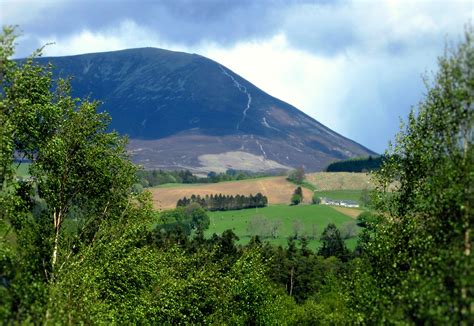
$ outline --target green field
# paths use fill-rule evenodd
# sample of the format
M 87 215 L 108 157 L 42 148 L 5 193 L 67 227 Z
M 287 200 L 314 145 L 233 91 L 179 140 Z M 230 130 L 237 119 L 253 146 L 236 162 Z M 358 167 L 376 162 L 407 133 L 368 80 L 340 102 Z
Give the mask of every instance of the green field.
M 269 236 L 263 239 L 272 244 L 286 246 L 288 237 L 293 236 L 297 228 L 300 234 L 310 237 L 314 236 L 318 239 L 328 223 L 335 223 L 339 228 L 345 223 L 354 221 L 353 219 L 335 210 L 329 206 L 321 205 L 301 205 L 297 206 L 275 205 L 263 208 L 218 212 L 209 212 L 210 220 L 210 226 L 206 233 L 208 237 L 214 233 L 219 234 L 228 229 L 232 229 L 236 235 L 240 238 L 239 243 L 244 244 L 248 243 L 253 234 L 258 234 L 260 230 L 266 227 L 255 228 L 256 225 L 262 225 L 264 220 L 269 226 L 273 223 L 278 223 L 279 227 L 276 233 L 276 238 Z M 357 238 L 353 238 L 346 241 L 347 246 L 352 249 L 356 246 Z M 309 246 L 314 250 L 318 248 L 321 243 L 317 240 L 310 240 Z
M 313 192 L 316 194 L 320 197 L 324 197 L 335 200 L 352 200 L 357 202 L 361 202 L 360 201 L 362 190 L 330 190 L 326 191 L 319 191 Z

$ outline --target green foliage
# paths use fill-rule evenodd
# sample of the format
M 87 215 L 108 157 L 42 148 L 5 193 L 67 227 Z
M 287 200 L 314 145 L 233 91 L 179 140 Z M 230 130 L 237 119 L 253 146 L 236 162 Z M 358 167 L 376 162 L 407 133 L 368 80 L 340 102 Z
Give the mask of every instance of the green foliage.
M 327 258 L 333 256 L 338 258 L 343 261 L 347 261 L 349 257 L 349 251 L 345 245 L 340 233 L 338 229 L 335 224 L 330 223 L 324 230 L 321 236 L 321 241 L 322 245 L 317 253 Z
M 374 204 L 382 213 L 383 220 L 377 224 L 365 245 L 366 262 L 370 267 L 360 278 L 358 287 L 362 289 L 371 281 L 375 285 L 371 290 L 381 303 L 391 302 L 384 310 L 374 307 L 375 313 L 368 311 L 361 317 L 368 323 L 389 321 L 393 323 L 400 322 L 439 324 L 462 323 L 468 324 L 473 322 L 474 267 L 471 250 L 472 246 L 474 165 L 473 139 L 474 117 L 473 103 L 474 95 L 474 33 L 471 24 L 467 28 L 464 41 L 457 48 L 448 50 L 445 56 L 439 59 L 439 70 L 431 83 L 427 83 L 427 94 L 416 110 L 410 114 L 406 125 L 397 136 L 395 146 L 390 148 L 383 166 L 376 175 L 378 180 L 378 191 Z M 369 305 L 374 302 L 368 299 L 365 304 Z M 395 185 L 395 189 L 389 189 L 389 185 Z
M 174 183 L 185 184 L 208 183 L 213 183 L 260 178 L 276 175 L 276 173 L 259 172 L 241 171 L 230 169 L 223 173 L 210 172 L 206 177 L 198 177 L 194 175 L 188 170 L 165 171 L 163 170 L 140 170 L 137 172 L 137 176 L 144 188 L 145 187 L 153 187 L 161 185 Z
M 371 211 L 364 211 L 357 216 L 357 224 L 358 226 L 370 229 L 374 229 L 381 219 L 381 217 L 375 213 Z
M 0 156 L 1 174 L 0 211 L 1 219 L 8 227 L 15 240 L 10 246 L 8 259 L 11 270 L 2 275 L 1 291 L 14 302 L 8 315 L 2 316 L 4 320 L 48 320 L 53 312 L 47 308 L 51 289 L 72 259 L 93 241 L 102 224 L 114 219 L 122 213 L 130 202 L 130 188 L 134 181 L 135 168 L 128 158 L 125 147 L 127 141 L 114 133 L 106 133 L 109 119 L 105 114 L 96 112 L 98 103 L 73 99 L 70 95 L 71 90 L 67 80 L 52 81 L 51 67 L 36 66 L 34 59 L 41 54 L 41 49 L 19 65 L 8 59 L 13 52 L 14 30 L 6 28 L 2 37 L 1 65 L 0 118 L 3 122 Z M 15 154 L 32 162 L 29 171 L 31 177 L 24 180 L 16 179 L 12 170 Z M 2 238 L 2 248 L 6 242 Z
M 361 190 L 359 201 L 360 205 L 366 207 L 370 207 L 371 205 L 371 194 L 367 188 Z
M 318 193 L 313 193 L 312 200 L 312 204 L 319 205 L 321 203 L 321 199 Z
M 249 196 L 239 195 L 234 196 L 232 195 L 223 195 L 221 194 L 202 197 L 198 194 L 197 196 L 193 194 L 189 199 L 185 197 L 177 201 L 177 207 L 182 207 L 187 206 L 192 203 L 196 203 L 207 210 L 212 211 L 218 211 L 237 210 L 251 208 L 259 208 L 268 206 L 268 201 L 267 197 L 262 195 L 261 193 L 257 193 L 255 196 L 251 194 Z
M 470 324 L 473 320 L 474 268 L 471 251 L 474 155 L 472 148 L 474 123 L 473 104 L 474 32 L 468 27 L 465 41 L 440 60 L 440 69 L 416 113 L 411 113 L 406 127 L 398 136 L 396 145 L 387 153 L 382 168 L 376 173 L 378 185 L 371 204 L 377 211 L 362 213 L 357 220 L 363 228 L 354 256 L 348 251 L 342 238 L 353 237 L 357 231 L 354 221 L 344 224 L 349 218 L 324 205 L 279 206 L 206 214 L 198 198 L 174 210 L 158 213 L 152 210 L 151 195 L 136 183 L 136 170 L 126 154 L 126 140 L 107 131 L 109 119 L 106 114 L 97 112 L 98 103 L 72 98 L 68 80 L 52 80 L 51 68 L 35 65 L 34 60 L 41 50 L 19 65 L 9 59 L 13 54 L 15 28 L 4 28 L 0 41 L 0 318 L 3 324 L 311 324 Z M 18 155 L 31 161 L 28 178 L 17 178 L 14 162 Z M 280 239 L 290 235 L 286 249 L 261 243 L 259 236 Z M 321 234 L 321 247 L 316 255 L 309 247 L 316 237 L 316 228 L 330 222 Z M 179 176 L 183 182 L 195 182 L 190 172 L 183 171 Z M 203 237 L 207 227 L 210 233 L 223 228 L 222 236 Z M 253 238 L 246 247 L 238 246 L 239 237 Z M 302 202 L 303 190 L 299 186 L 294 193 L 298 202 Z M 241 178 L 237 172 L 230 177 Z M 209 180 L 221 177 L 210 175 Z
M 288 176 L 287 179 L 289 181 L 300 185 L 303 183 L 305 176 L 305 172 L 303 168 L 302 167 L 291 171 Z
M 202 232 L 208 228 L 210 221 L 206 211 L 202 207 L 195 203 L 192 203 L 185 207 L 179 207 L 173 210 L 169 210 L 165 211 L 160 214 L 160 224 L 156 227 L 159 232 L 169 232 L 182 234 L 186 236 L 190 235 L 192 231 Z
M 300 195 L 294 194 L 293 194 L 291 198 L 291 204 L 293 205 L 297 205 L 301 203 L 302 201 L 302 197 Z
M 370 156 L 368 157 L 354 158 L 346 160 L 337 161 L 329 164 L 325 171 L 328 172 L 367 172 L 379 170 L 385 160 L 385 156 L 381 156 L 375 157 Z
M 263 246 L 263 254 L 267 259 L 269 269 L 268 273 L 272 280 L 281 286 L 297 302 L 298 306 L 288 306 L 291 311 L 289 324 L 316 324 L 320 323 L 329 324 L 334 322 L 342 323 L 351 321 L 347 305 L 347 291 L 344 280 L 350 273 L 349 265 L 342 262 L 336 257 L 325 258 L 317 255 L 307 247 L 307 243 L 304 237 L 301 241 L 301 248 L 297 248 L 295 243 L 291 238 L 288 242 L 288 248 L 274 247 L 267 245 Z
M 96 244 L 83 252 L 63 275 L 53 290 L 52 304 L 57 314 L 52 317 L 53 321 L 60 323 L 67 321 L 74 324 L 83 323 L 91 324 L 102 323 L 122 324 L 126 323 L 143 324 L 223 323 L 246 324 L 253 322 L 274 324 L 286 318 L 284 307 L 284 294 L 273 285 L 266 276 L 267 271 L 257 248 L 250 248 L 242 253 L 234 247 L 234 237 L 229 231 L 213 240 L 205 241 L 201 239 L 186 240 L 177 247 L 177 243 L 164 246 L 160 242 L 150 241 L 148 224 L 154 220 L 152 212 L 137 207 L 118 223 L 105 227 L 97 237 Z
M 293 194 L 291 198 L 291 204 L 293 205 L 297 205 L 303 202 L 303 192 L 301 187 L 300 186 L 295 189 Z

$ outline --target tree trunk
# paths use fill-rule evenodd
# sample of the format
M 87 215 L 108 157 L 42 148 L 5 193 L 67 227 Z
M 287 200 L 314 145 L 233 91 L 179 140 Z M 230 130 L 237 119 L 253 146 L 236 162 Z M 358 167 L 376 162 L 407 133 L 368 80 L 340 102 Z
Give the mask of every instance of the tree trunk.
M 60 229 L 62 221 L 62 213 L 61 209 L 57 209 L 53 214 L 53 220 L 55 231 L 54 247 L 53 248 L 52 258 L 51 269 L 52 267 L 51 276 L 51 281 L 54 281 L 56 268 L 57 259 L 59 246 L 59 241 Z
M 465 230 L 464 235 L 464 255 L 466 256 L 470 256 L 471 252 L 471 243 L 470 236 L 471 230 L 469 227 Z
M 464 245 L 464 254 L 468 260 L 471 253 L 471 235 L 470 237 L 471 232 L 470 213 L 470 202 L 468 198 L 463 209 L 465 210 Z M 462 315 L 467 316 L 470 312 L 470 314 L 474 314 L 474 304 L 468 302 L 467 287 L 462 287 L 461 291 L 461 295 L 462 301 L 466 303 L 466 304 L 461 310 Z M 468 160 L 469 146 L 468 138 L 466 135 L 464 138 L 464 155 L 463 160 L 464 166 L 468 166 L 469 170 L 469 162 L 466 161 Z
M 55 235 L 53 251 L 52 256 L 51 269 L 51 275 L 50 282 L 54 282 L 55 278 L 55 272 L 57 260 L 59 244 L 59 237 L 61 222 L 62 214 L 60 209 L 55 209 L 54 213 L 53 214 L 53 222 L 55 230 Z M 46 310 L 45 320 L 44 324 L 46 325 L 48 322 L 50 318 L 50 304 L 48 304 L 48 306 Z M 51 296 L 49 299 L 51 304 Z
M 292 267 L 290 271 L 290 288 L 289 295 L 292 296 L 293 286 L 293 281 L 294 271 L 294 267 Z

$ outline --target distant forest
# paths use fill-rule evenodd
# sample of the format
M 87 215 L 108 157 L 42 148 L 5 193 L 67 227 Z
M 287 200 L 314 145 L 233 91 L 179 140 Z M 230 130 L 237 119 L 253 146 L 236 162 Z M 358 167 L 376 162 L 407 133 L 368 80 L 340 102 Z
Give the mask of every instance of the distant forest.
M 231 195 L 223 195 L 221 194 L 202 197 L 198 195 L 192 195 L 189 199 L 185 197 L 183 199 L 179 199 L 177 203 L 177 207 L 185 207 L 193 203 L 197 203 L 203 208 L 210 211 L 216 211 L 237 210 L 249 208 L 255 208 L 266 207 L 268 204 L 268 198 L 260 193 L 257 193 L 255 196 L 251 195 L 247 196 L 241 195 L 236 195 L 235 197 Z
M 278 173 L 264 172 L 256 172 L 244 171 L 229 169 L 224 173 L 218 173 L 212 172 L 208 173 L 206 177 L 198 177 L 188 170 L 177 170 L 173 171 L 157 170 L 141 170 L 137 172 L 137 176 L 141 185 L 144 187 L 152 187 L 170 183 L 181 183 L 185 184 L 204 183 L 216 183 L 226 181 L 230 181 L 250 179 L 272 176 L 279 175 Z
M 334 162 L 328 165 L 325 172 L 367 172 L 376 170 L 380 169 L 381 166 L 385 158 L 382 156 L 374 157 L 370 156 L 368 157 L 356 158 Z

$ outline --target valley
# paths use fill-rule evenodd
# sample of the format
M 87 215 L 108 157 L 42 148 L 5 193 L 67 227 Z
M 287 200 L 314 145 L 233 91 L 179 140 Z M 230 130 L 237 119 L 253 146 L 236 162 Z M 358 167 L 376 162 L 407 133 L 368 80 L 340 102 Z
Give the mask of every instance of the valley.
M 219 194 L 226 195 L 247 195 L 261 193 L 268 198 L 269 207 L 236 210 L 208 212 L 210 223 L 209 227 L 205 232 L 206 237 L 210 238 L 213 234 L 221 234 L 227 230 L 232 230 L 239 238 L 238 244 L 247 245 L 253 236 L 258 236 L 262 241 L 278 246 L 287 247 L 289 237 L 297 239 L 307 238 L 309 248 L 316 251 L 321 245 L 320 241 L 321 233 L 329 223 L 333 223 L 339 228 L 348 248 L 355 249 L 359 228 L 355 220 L 360 213 L 365 211 L 361 208 L 352 208 L 323 205 L 312 205 L 313 191 L 303 186 L 303 203 L 299 205 L 290 205 L 290 199 L 294 190 L 298 186 L 288 181 L 286 176 L 277 176 L 235 181 L 231 181 L 207 184 L 167 184 L 147 189 L 152 193 L 154 207 L 159 210 L 175 209 L 177 200 L 185 197 L 189 198 L 193 195 L 198 195 L 202 197 Z M 316 173 L 306 175 L 306 180 L 311 180 L 310 186 L 326 190 L 314 192 L 319 195 L 336 200 L 348 200 L 359 201 L 362 191 L 370 182 L 369 176 L 364 173 Z
M 177 200 L 184 197 L 189 197 L 193 194 L 202 196 L 214 194 L 235 195 L 239 194 L 244 195 L 255 194 L 259 192 L 268 197 L 269 205 L 289 205 L 291 196 L 294 190 L 297 186 L 287 180 L 285 176 L 280 176 L 276 177 L 271 177 L 225 182 L 206 184 L 169 184 L 147 189 L 152 193 L 154 206 L 157 209 L 168 209 L 175 208 Z M 353 200 L 358 201 L 360 197 L 362 189 L 371 188 L 370 176 L 364 173 L 329 173 L 321 172 L 319 173 L 311 173 L 306 175 L 307 182 L 315 188 L 317 193 L 322 197 L 327 197 L 337 200 Z M 311 190 L 303 186 L 303 203 L 310 204 L 312 199 L 313 193 Z

